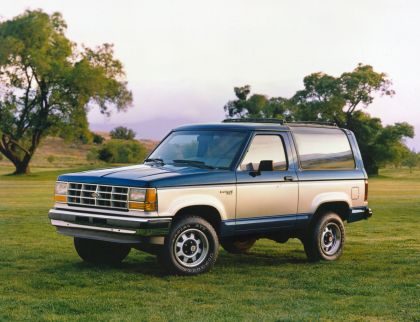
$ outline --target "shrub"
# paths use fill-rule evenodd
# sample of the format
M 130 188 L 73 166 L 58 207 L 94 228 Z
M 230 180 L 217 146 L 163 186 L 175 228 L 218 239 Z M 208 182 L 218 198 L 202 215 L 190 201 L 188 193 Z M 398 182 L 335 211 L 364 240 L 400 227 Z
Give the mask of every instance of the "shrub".
M 110 140 L 98 149 L 97 154 L 97 158 L 100 160 L 111 163 L 134 163 L 143 161 L 147 153 L 146 149 L 140 142 L 132 140 Z
M 132 129 L 130 129 L 121 126 L 116 128 L 110 132 L 110 135 L 112 139 L 131 140 L 133 140 L 136 134 Z
M 93 134 L 89 131 L 85 131 L 87 132 L 80 133 L 76 138 L 76 142 L 79 142 L 83 144 L 87 144 L 91 143 L 93 139 Z
M 53 155 L 49 155 L 47 158 L 47 161 L 52 164 L 55 160 L 55 157 Z
M 98 150 L 97 148 L 93 148 L 87 153 L 86 157 L 87 161 L 91 162 L 89 163 L 94 163 L 99 160 L 98 155 Z
M 98 134 L 94 133 L 93 134 L 93 143 L 96 144 L 102 144 L 104 142 L 105 138 L 102 136 Z

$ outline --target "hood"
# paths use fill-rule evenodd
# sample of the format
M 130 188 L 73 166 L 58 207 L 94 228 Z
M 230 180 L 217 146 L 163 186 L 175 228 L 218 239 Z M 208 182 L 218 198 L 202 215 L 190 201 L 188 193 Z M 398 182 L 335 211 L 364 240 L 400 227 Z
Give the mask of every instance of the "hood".
M 162 166 L 141 164 L 143 165 L 137 165 L 124 167 L 104 169 L 65 174 L 58 177 L 59 181 L 112 185 L 139 187 L 159 187 L 168 186 L 191 185 L 208 184 L 209 178 L 213 178 L 210 182 L 224 181 L 229 177 L 229 182 L 234 181 L 234 172 L 226 170 L 211 170 L 188 166 L 182 166 L 166 165 Z

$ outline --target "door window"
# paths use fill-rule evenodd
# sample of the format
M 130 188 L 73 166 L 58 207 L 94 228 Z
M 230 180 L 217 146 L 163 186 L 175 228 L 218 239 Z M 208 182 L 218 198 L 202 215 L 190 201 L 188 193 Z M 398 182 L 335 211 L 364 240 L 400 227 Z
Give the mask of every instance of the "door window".
M 253 140 L 240 166 L 240 170 L 245 171 L 256 171 L 259 169 L 261 161 L 272 161 L 273 167 L 273 171 L 282 171 L 287 170 L 287 161 L 283 139 L 277 135 L 256 135 Z

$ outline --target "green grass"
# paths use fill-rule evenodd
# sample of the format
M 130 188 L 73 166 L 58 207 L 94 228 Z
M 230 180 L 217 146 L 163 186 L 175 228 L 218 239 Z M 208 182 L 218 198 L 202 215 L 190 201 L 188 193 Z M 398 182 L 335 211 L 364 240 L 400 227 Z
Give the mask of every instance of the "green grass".
M 52 204 L 52 191 L 56 175 L 64 170 L 37 172 L 28 177 L 0 176 L 0 320 L 137 320 L 158 321 L 163 320 L 182 321 L 247 320 L 251 321 L 302 320 L 420 321 L 420 170 L 410 174 L 404 170 L 384 170 L 378 178 L 370 179 L 370 203 L 375 215 L 369 220 L 346 225 L 347 242 L 343 256 L 338 262 L 312 264 L 307 262 L 301 244 L 295 239 L 283 245 L 260 239 L 249 255 L 231 255 L 222 250 L 215 268 L 210 273 L 195 277 L 176 277 L 164 275 L 153 256 L 133 250 L 120 268 L 97 267 L 82 263 L 74 251 L 71 238 L 58 235 L 47 219 L 47 213 Z M 0 168 L 0 173 L 7 173 L 8 169 Z

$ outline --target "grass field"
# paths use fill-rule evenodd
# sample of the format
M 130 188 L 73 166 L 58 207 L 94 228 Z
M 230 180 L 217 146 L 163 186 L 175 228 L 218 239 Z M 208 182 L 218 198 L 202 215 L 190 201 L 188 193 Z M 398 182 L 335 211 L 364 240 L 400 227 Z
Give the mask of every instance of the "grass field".
M 71 239 L 57 234 L 47 220 L 47 213 L 52 204 L 52 192 L 55 178 L 59 170 L 36 173 L 28 177 L 0 176 L 0 320 L 95 320 L 158 321 L 163 320 L 182 321 L 247 320 L 251 321 L 302 320 L 420 321 L 420 170 L 410 174 L 405 170 L 384 170 L 378 178 L 370 179 L 370 203 L 375 215 L 369 220 L 346 225 L 347 241 L 343 257 L 337 262 L 311 264 L 307 262 L 301 245 L 296 239 L 283 245 L 260 239 L 249 255 L 231 255 L 222 251 L 213 272 L 195 277 L 181 277 L 165 276 L 153 256 L 133 250 L 120 268 L 95 267 L 81 262 L 74 250 Z M 0 168 L 0 174 L 10 172 L 8 168 Z

